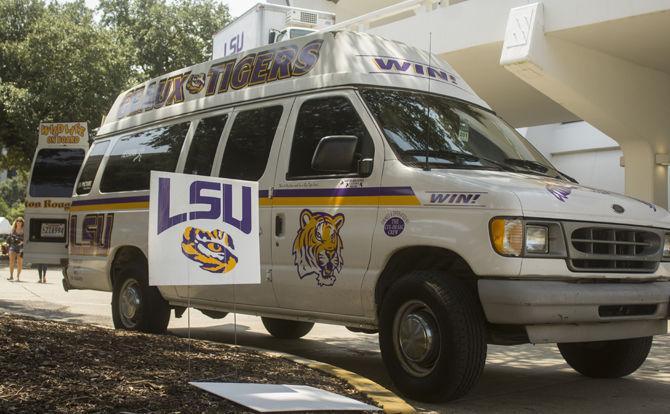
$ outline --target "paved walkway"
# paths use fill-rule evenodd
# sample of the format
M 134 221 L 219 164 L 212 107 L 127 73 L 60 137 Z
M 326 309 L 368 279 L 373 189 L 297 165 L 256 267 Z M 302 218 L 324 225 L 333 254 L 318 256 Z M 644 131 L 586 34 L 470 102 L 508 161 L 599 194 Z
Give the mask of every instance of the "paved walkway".
M 652 353 L 643 367 L 631 377 L 614 380 L 592 380 L 578 375 L 565 364 L 554 345 L 527 345 L 511 347 L 490 346 L 486 368 L 480 384 L 465 398 L 448 404 L 436 405 L 413 403 L 419 410 L 452 413 L 494 412 L 499 413 L 543 413 L 586 412 L 629 413 L 634 412 L 665 413 L 670 411 L 670 335 L 656 338 Z M 278 340 L 268 335 L 257 317 L 237 315 L 237 339 L 239 344 L 290 353 L 332 364 L 368 377 L 384 386 L 393 389 L 380 358 L 376 335 L 351 333 L 343 327 L 318 324 L 306 338 L 294 341 Z M 47 285 L 38 284 L 36 270 L 24 270 L 21 283 L 7 281 L 7 269 L 4 263 L 0 268 L 0 310 L 38 316 L 67 321 L 111 326 L 110 293 L 87 291 L 63 292 L 59 270 L 49 270 Z M 212 320 L 194 309 L 191 313 L 191 337 L 233 343 L 235 334 L 232 314 L 221 320 Z M 172 319 L 169 328 L 172 333 L 184 336 L 188 334 L 186 313 L 182 319 Z

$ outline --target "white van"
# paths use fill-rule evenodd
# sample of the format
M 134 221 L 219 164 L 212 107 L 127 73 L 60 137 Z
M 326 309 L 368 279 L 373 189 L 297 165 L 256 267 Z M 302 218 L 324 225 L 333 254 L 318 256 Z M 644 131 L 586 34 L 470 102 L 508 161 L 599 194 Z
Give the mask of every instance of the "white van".
M 88 128 L 86 122 L 65 122 L 61 123 L 41 123 L 39 129 L 38 142 L 32 163 L 25 203 L 25 213 L 26 231 L 24 253 L 26 261 L 33 264 L 58 265 L 63 264 L 67 254 L 66 244 L 68 216 L 74 184 L 89 146 Z
M 112 314 L 117 328 L 155 332 L 165 331 L 172 307 L 179 316 L 187 305 L 186 287 L 149 287 L 147 281 L 148 186 L 151 169 L 259 181 L 262 284 L 235 287 L 236 310 L 261 317 L 272 336 L 296 339 L 307 334 L 315 321 L 336 324 L 379 335 L 382 356 L 397 387 L 410 398 L 434 401 L 459 398 L 475 385 L 485 364 L 487 344 L 557 343 L 568 364 L 586 376 L 615 378 L 633 373 L 646 359 L 654 335 L 666 334 L 670 291 L 670 214 L 655 205 L 621 195 L 581 186 L 560 172 L 511 127 L 498 117 L 447 64 L 421 50 L 369 35 L 342 31 L 312 35 L 194 66 L 146 82 L 120 95 L 106 118 L 80 172 L 71 207 L 67 282 L 73 288 L 113 291 Z M 191 305 L 217 318 L 234 309 L 232 287 L 195 286 L 191 288 Z

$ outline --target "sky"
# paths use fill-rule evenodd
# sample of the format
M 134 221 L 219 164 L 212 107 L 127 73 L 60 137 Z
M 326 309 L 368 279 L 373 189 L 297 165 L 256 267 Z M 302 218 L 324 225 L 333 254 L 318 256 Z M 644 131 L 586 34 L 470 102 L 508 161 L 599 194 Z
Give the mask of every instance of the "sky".
M 266 0 L 219 0 L 224 4 L 228 5 L 231 15 L 233 18 L 237 17 L 246 11 L 250 8 L 257 3 L 264 3 Z M 99 1 L 97 0 L 85 0 L 86 5 L 90 8 L 97 8 Z
M 230 13 L 233 18 L 237 17 L 246 11 L 250 8 L 257 3 L 264 3 L 264 0 L 222 0 L 223 3 L 228 5 Z

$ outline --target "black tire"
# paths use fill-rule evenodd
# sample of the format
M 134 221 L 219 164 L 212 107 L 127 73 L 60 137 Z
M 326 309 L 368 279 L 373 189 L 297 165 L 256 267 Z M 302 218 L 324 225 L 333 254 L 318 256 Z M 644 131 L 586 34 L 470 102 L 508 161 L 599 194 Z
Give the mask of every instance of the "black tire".
M 202 313 L 206 316 L 207 316 L 213 319 L 222 319 L 226 317 L 228 313 L 228 312 L 215 311 L 207 309 L 197 309 Z
M 428 402 L 442 402 L 456 399 L 468 393 L 477 383 L 483 371 L 487 351 L 485 319 L 475 292 L 463 282 L 440 272 L 422 271 L 410 273 L 394 283 L 382 300 L 380 318 L 380 346 L 382 357 L 392 380 L 401 393 L 412 399 Z M 433 332 L 432 341 L 425 341 L 428 336 L 415 335 L 418 332 Z M 419 342 L 406 340 L 409 332 L 414 332 L 413 338 L 419 338 Z M 416 330 L 416 326 L 429 328 Z M 420 343 L 417 353 L 415 343 Z
M 170 307 L 155 286 L 149 286 L 147 280 L 147 273 L 146 266 L 136 266 L 122 267 L 114 283 L 112 299 L 112 312 L 114 327 L 119 329 L 159 334 L 165 333 L 170 319 Z M 134 306 L 132 313 L 124 303 L 131 297 L 133 298 Z
M 298 339 L 308 334 L 312 329 L 315 323 L 309 322 L 287 320 L 264 317 L 261 317 L 263 325 L 266 329 L 273 337 L 283 339 Z
M 607 341 L 574 343 L 559 343 L 558 348 L 565 361 L 576 371 L 585 376 L 595 378 L 619 378 L 633 373 L 644 363 L 651 349 L 653 337 L 643 337 L 637 338 Z

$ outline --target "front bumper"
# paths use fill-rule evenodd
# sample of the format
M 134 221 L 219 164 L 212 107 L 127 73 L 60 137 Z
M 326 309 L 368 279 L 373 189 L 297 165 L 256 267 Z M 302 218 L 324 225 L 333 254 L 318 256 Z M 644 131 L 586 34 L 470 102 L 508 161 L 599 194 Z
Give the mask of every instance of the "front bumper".
M 479 297 L 487 319 L 490 323 L 508 325 L 524 325 L 531 343 L 575 342 L 617 339 L 655 335 L 667 333 L 668 305 L 670 298 L 670 282 L 628 283 L 577 283 L 554 281 L 531 281 L 480 279 L 478 283 Z

